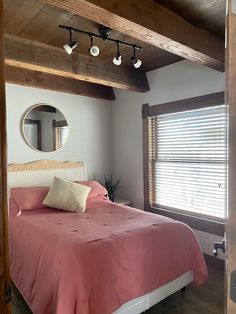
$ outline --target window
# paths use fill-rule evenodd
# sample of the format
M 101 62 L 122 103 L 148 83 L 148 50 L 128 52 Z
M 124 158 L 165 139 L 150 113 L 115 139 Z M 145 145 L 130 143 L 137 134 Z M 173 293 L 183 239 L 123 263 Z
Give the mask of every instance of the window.
M 185 99 L 186 109 L 181 102 L 174 103 L 171 109 L 170 103 L 165 109 L 165 105 L 153 106 L 155 110 L 147 117 L 148 121 L 147 125 L 148 143 L 147 147 L 148 163 L 148 178 L 145 183 L 148 184 L 148 202 L 150 207 L 163 209 L 208 219 L 221 220 L 225 219 L 226 203 L 226 185 L 227 173 L 226 169 L 227 151 L 227 132 L 226 105 L 216 102 L 214 105 L 214 97 L 212 97 L 212 104 L 208 101 L 204 105 L 204 97 L 210 97 L 208 96 L 197 97 L 192 105 L 192 99 L 189 99 L 189 104 Z
M 54 136 L 54 148 L 55 150 L 59 149 L 64 146 L 64 144 L 68 136 L 69 130 L 67 122 L 64 120 L 59 121 L 53 120 Z

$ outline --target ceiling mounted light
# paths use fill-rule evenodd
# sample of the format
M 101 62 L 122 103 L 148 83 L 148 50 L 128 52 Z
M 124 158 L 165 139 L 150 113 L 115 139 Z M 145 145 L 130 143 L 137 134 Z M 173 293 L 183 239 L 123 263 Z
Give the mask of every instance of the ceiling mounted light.
M 139 68 L 142 64 L 142 61 L 138 59 L 137 60 L 136 53 L 136 49 L 134 45 L 133 47 L 133 51 L 134 53 L 132 57 L 131 56 L 131 61 L 132 63 L 135 68 Z
M 112 30 L 108 27 L 101 25 L 100 25 L 98 29 L 98 33 L 100 34 L 101 38 L 104 38 L 102 39 L 107 40 L 108 38 L 111 34 L 111 32 Z
M 67 44 L 63 45 L 63 47 L 69 55 L 71 54 L 73 50 L 77 47 L 78 43 L 78 41 L 73 41 L 72 38 L 72 32 L 73 32 L 71 28 L 70 31 L 70 40 L 69 44 Z
M 63 46 L 67 53 L 71 54 L 78 44 L 78 42 L 72 40 L 72 32 L 74 31 L 79 33 L 90 37 L 90 47 L 88 50 L 91 55 L 95 57 L 99 55 L 100 51 L 99 47 L 94 45 L 93 44 L 93 40 L 94 38 L 98 38 L 111 43 L 115 43 L 117 47 L 116 55 L 113 59 L 113 63 L 116 65 L 121 65 L 122 61 L 122 56 L 120 52 L 120 45 L 122 45 L 133 49 L 133 56 L 131 57 L 131 61 L 134 67 L 138 68 L 142 65 L 142 61 L 136 58 L 136 51 L 138 50 L 142 50 L 144 49 L 140 46 L 127 42 L 110 37 L 111 33 L 111 29 L 107 27 L 101 25 L 98 29 L 98 34 L 90 32 L 80 29 L 69 26 L 63 25 L 59 25 L 59 27 L 67 30 L 70 34 L 70 40 L 69 44 L 66 44 Z
M 117 50 L 116 55 L 113 59 L 113 63 L 116 65 L 121 65 L 122 61 L 122 57 L 120 52 L 119 43 L 118 41 L 117 43 Z
M 90 33 L 91 44 L 89 50 L 89 51 L 91 55 L 96 57 L 97 56 L 98 56 L 100 52 L 99 47 L 93 45 L 93 37 Z
M 71 54 L 73 50 L 77 47 L 78 43 L 77 41 L 72 41 L 71 43 L 67 44 L 66 43 L 63 47 L 69 55 Z

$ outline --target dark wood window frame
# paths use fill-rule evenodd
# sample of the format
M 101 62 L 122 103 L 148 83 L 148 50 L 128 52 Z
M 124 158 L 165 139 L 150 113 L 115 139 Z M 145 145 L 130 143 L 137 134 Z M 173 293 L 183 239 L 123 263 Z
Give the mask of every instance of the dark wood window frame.
M 52 126 L 53 128 L 58 127 L 63 127 L 68 126 L 68 124 L 66 120 L 53 120 L 52 122 Z
M 187 224 L 192 228 L 202 231 L 221 236 L 224 236 L 225 226 L 225 222 L 201 217 L 198 217 L 172 209 L 153 207 L 149 204 L 149 168 L 148 149 L 149 151 L 148 142 L 148 118 L 154 116 L 161 114 L 165 114 L 203 108 L 223 104 L 224 102 L 224 92 L 217 93 L 181 100 L 158 105 L 149 106 L 149 104 L 144 104 L 142 107 L 143 131 L 143 171 L 144 193 L 144 210 L 155 213 L 169 217 L 183 222 Z

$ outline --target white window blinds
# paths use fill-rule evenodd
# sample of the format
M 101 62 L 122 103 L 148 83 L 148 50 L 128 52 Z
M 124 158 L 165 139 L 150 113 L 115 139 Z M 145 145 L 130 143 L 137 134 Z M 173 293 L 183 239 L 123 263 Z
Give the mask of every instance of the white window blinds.
M 52 126 L 54 129 L 54 146 L 55 150 L 59 149 L 64 146 L 65 141 L 66 142 L 69 132 L 69 130 L 68 125 L 66 120 L 58 120 L 60 121 L 53 120 L 52 125 Z
M 225 218 L 226 182 L 226 162 L 227 158 L 226 143 L 227 134 L 226 119 L 226 107 L 223 105 L 180 112 L 160 115 L 149 118 L 149 181 L 150 200 L 151 206 L 190 212 L 198 216 L 205 216 L 220 218 Z
M 69 129 L 68 126 L 60 126 L 62 127 L 58 126 L 60 127 L 55 127 L 55 148 L 56 150 L 59 149 L 64 146 L 65 143 L 67 139 L 69 133 Z

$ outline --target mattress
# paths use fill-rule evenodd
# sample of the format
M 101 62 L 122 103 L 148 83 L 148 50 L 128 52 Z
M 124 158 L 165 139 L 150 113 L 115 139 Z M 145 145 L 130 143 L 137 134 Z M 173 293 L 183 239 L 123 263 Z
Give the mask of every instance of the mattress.
M 116 311 L 112 314 L 139 314 L 147 310 L 161 301 L 172 294 L 185 287 L 190 283 L 193 281 L 193 275 L 192 271 L 188 271 L 174 280 L 171 281 L 145 295 L 138 298 L 136 298 L 128 302 L 123 305 Z

